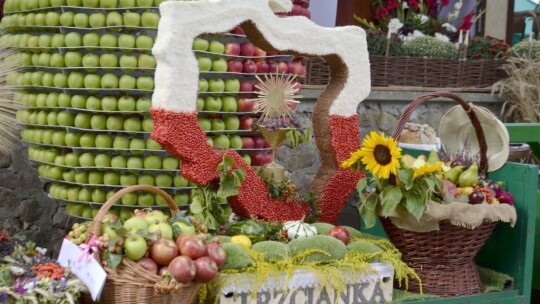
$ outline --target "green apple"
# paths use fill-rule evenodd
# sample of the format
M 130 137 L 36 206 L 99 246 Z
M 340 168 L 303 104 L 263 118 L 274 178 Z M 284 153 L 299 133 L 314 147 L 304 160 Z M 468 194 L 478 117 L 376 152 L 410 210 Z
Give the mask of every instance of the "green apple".
M 65 37 L 65 45 L 68 47 L 78 47 L 82 46 L 82 37 L 80 33 L 76 32 L 69 32 Z
M 143 165 L 145 169 L 161 169 L 162 167 L 162 160 L 160 156 L 156 155 L 149 155 L 144 158 Z
M 137 48 L 146 49 L 152 49 L 152 48 L 154 44 L 154 39 L 150 36 L 144 33 L 142 34 L 140 34 L 136 39 L 136 46 Z
M 207 131 L 211 131 L 212 129 L 212 124 L 210 119 L 203 117 L 198 117 L 198 122 L 201 129 L 206 132 Z
M 96 13 L 92 13 L 89 17 L 89 24 L 91 28 L 97 28 L 104 27 L 106 23 L 106 18 L 105 14 L 104 14 L 100 12 Z
M 53 76 L 53 83 L 54 87 L 61 88 L 66 88 L 68 85 L 68 80 L 69 78 L 64 74 L 58 73 Z
M 79 157 L 76 153 L 72 152 L 70 152 L 65 155 L 64 160 L 67 166 L 74 167 L 78 167 L 79 165 Z
M 214 146 L 216 147 L 225 148 L 229 148 L 230 146 L 230 141 L 228 136 L 224 134 L 220 134 L 213 139 Z
M 209 111 L 220 111 L 222 106 L 222 101 L 220 97 L 208 96 L 205 99 L 205 103 L 204 110 Z
M 131 139 L 129 144 L 129 148 L 132 153 L 132 154 L 137 155 L 143 154 L 144 151 L 142 151 L 146 148 L 145 144 L 145 140 L 142 138 L 135 138 Z
M 142 125 L 140 120 L 139 117 L 135 117 L 131 116 L 133 117 L 128 117 L 128 118 L 124 120 L 124 130 L 134 132 L 138 132 L 142 130 Z
M 86 108 L 86 105 L 87 97 L 83 95 L 73 95 L 71 99 L 71 106 L 74 108 L 78 108 L 82 109 Z
M 71 88 L 83 88 L 84 86 L 84 74 L 83 74 L 80 72 L 71 72 L 68 77 L 67 82 L 68 87 Z
M 116 8 L 118 5 L 118 0 L 100 0 L 100 4 L 99 6 L 103 8 Z
M 239 130 L 240 128 L 240 120 L 238 116 L 234 115 L 225 115 L 223 118 L 223 119 L 225 126 L 225 130 Z
M 46 26 L 46 14 L 42 12 L 40 13 L 36 13 L 36 15 L 34 21 L 36 26 Z
M 66 145 L 65 140 L 66 132 L 64 131 L 56 131 L 53 133 L 52 140 L 53 145 L 64 146 Z
M 90 121 L 91 127 L 92 129 L 97 130 L 105 130 L 106 128 L 107 118 L 105 115 L 99 114 L 94 114 L 91 118 L 91 123 Z
M 124 156 L 120 155 L 116 155 L 118 156 L 114 156 L 111 160 L 111 167 L 114 168 L 126 168 L 127 164 L 127 161 Z
M 136 7 L 136 0 L 119 0 L 121 8 L 122 7 L 127 8 Z
M 157 12 L 153 11 L 146 11 L 142 13 L 141 18 L 141 25 L 144 27 L 157 28 L 159 24 L 160 18 L 159 14 Z
M 79 196 L 79 193 L 82 188 L 80 187 L 70 187 L 68 190 L 68 200 L 77 201 Z M 69 170 L 72 172 L 74 172 L 74 170 Z
M 89 26 L 89 18 L 87 14 L 83 13 L 76 13 L 73 18 L 73 22 L 76 27 L 81 28 L 88 28 Z
M 20 63 L 25 66 L 31 66 L 32 64 L 31 59 L 32 55 L 28 53 L 23 52 L 21 53 L 20 54 Z
M 138 59 L 138 66 L 139 68 L 148 69 L 152 69 L 156 67 L 156 60 L 154 57 L 154 56 L 146 54 L 141 54 Z
M 85 152 L 79 156 L 79 162 L 82 167 L 94 167 L 95 165 L 95 157 L 92 153 L 88 152 Z
M 240 90 L 240 81 L 237 79 L 226 79 L 225 82 L 225 92 L 236 93 L 238 93 Z
M 187 187 L 188 185 L 188 180 L 186 179 L 181 175 L 176 175 L 173 180 L 173 183 L 175 187 L 180 187 L 178 188 Z
M 225 88 L 225 83 L 223 79 L 210 79 L 209 82 L 209 91 L 215 93 L 223 93 Z
M 141 76 L 137 78 L 136 83 L 137 89 L 142 90 L 153 90 L 154 88 L 154 81 L 153 77 L 149 76 Z
M 152 131 L 154 126 L 153 119 L 151 117 L 147 117 L 143 119 L 142 123 L 142 127 L 143 131 L 147 132 L 151 132 Z
M 58 98 L 59 94 L 55 92 L 54 92 L 47 94 L 46 102 L 46 106 L 49 107 L 57 107 L 58 105 Z
M 84 56 L 82 60 L 82 66 L 86 68 L 86 71 L 93 72 L 95 72 L 99 66 L 99 56 L 95 54 L 91 53 L 84 55 Z M 98 77 L 100 76 L 98 75 L 94 75 Z M 92 84 L 95 85 L 95 84 L 96 83 Z
M 47 125 L 58 125 L 57 118 L 57 112 L 52 111 L 48 113 L 47 118 Z
M 155 183 L 154 176 L 150 174 L 142 174 L 138 176 L 138 184 L 149 185 L 153 186 Z
M 189 195 L 186 193 L 176 193 L 173 198 L 177 205 L 184 205 L 189 203 Z
M 91 96 L 87 98 L 86 105 L 86 109 L 97 111 L 97 110 L 101 110 L 101 100 L 99 97 L 93 96 Z M 90 74 L 85 77 L 85 80 L 87 76 L 92 75 Z
M 92 201 L 96 203 L 104 203 L 106 200 L 106 191 L 103 189 L 97 188 L 92 191 Z
M 146 149 L 153 150 L 163 150 L 160 144 L 154 140 L 150 138 L 149 137 L 146 141 Z
M 118 46 L 119 48 L 126 49 L 135 48 L 136 40 L 136 39 L 133 35 L 129 34 L 120 34 L 120 36 L 118 38 Z
M 50 129 L 47 129 L 42 131 L 42 143 L 45 144 L 52 144 L 52 137 L 54 133 L 54 130 Z
M 136 0 L 137 6 L 140 7 L 151 7 L 153 4 L 153 0 Z
M 80 112 L 82 113 L 77 113 L 75 116 L 74 122 L 74 126 L 78 128 L 89 129 L 91 125 L 90 122 L 91 118 L 91 114 L 84 112 Z
M 105 173 L 104 174 L 104 184 L 109 185 L 119 185 L 120 174 L 117 172 L 107 172 Z
M 44 72 L 42 71 L 34 71 L 36 72 L 32 72 L 31 77 L 31 81 L 32 85 L 39 86 L 43 85 L 42 84 L 42 80 Z
M 136 56 L 132 54 L 121 55 L 119 62 L 119 66 L 125 71 L 132 71 L 137 67 L 138 61 Z
M 205 103 L 203 98 L 199 97 L 197 100 L 197 111 L 202 111 L 204 109 L 204 105 Z
M 143 169 L 143 162 L 142 158 L 133 156 L 131 157 L 129 157 L 127 161 L 127 168 L 130 169 Z
M 113 148 L 116 149 L 128 149 L 129 147 L 130 141 L 127 137 L 120 135 L 118 135 L 114 138 L 113 143 Z
M 70 11 L 62 13 L 59 20 L 61 25 L 63 26 L 70 27 L 74 25 L 74 17 L 75 13 Z
M 96 148 L 112 148 L 112 144 L 113 140 L 112 135 L 108 134 L 98 134 L 97 133 L 95 142 Z
M 54 164 L 58 166 L 65 166 L 65 157 L 63 155 L 60 155 L 56 156 L 54 160 Z
M 38 41 L 38 46 L 43 49 L 49 48 L 51 43 L 52 36 L 50 35 L 40 35 Z
M 172 226 L 164 222 L 159 222 L 161 223 L 149 225 L 148 230 L 151 233 L 156 233 L 158 230 L 160 238 L 167 238 L 172 239 L 173 237 L 173 231 Z
M 127 75 L 125 74 L 121 76 L 119 82 L 119 88 L 123 90 L 128 90 L 135 89 L 136 85 L 136 78 L 130 75 Z
M 207 92 L 209 87 L 209 84 L 207 80 L 203 78 L 200 78 L 198 84 L 198 89 L 199 93 Z
M 59 125 L 64 126 L 73 126 L 74 124 L 74 115 L 69 112 L 65 110 L 64 111 L 60 111 L 57 116 L 57 120 Z
M 162 168 L 165 170 L 169 170 L 174 171 L 178 170 L 180 162 L 179 161 L 177 158 L 170 156 L 166 156 L 168 157 L 163 158 L 162 163 Z
M 51 47 L 57 47 L 55 48 L 64 47 L 65 45 L 65 36 L 62 34 L 54 34 L 51 39 Z
M 86 33 L 83 37 L 82 43 L 83 41 L 83 46 L 88 47 L 96 47 L 100 46 L 100 38 L 99 34 L 94 32 L 89 32 L 91 33 Z
M 173 230 L 178 231 L 178 235 L 187 235 L 185 236 L 191 235 L 195 235 L 196 231 L 194 225 L 189 224 L 185 222 L 179 221 L 172 223 Z
M 45 21 L 47 26 L 59 26 L 60 24 L 59 20 L 60 18 L 60 14 L 57 12 L 49 12 L 46 14 Z
M 95 171 L 91 171 L 88 176 L 89 178 L 89 184 L 94 184 L 96 185 L 103 184 L 103 173 L 101 172 Z
M 76 172 L 75 179 L 76 182 L 82 184 L 88 184 L 88 172 L 82 171 L 84 172 Z M 79 197 L 79 200 L 84 201 L 91 201 L 91 193 L 89 190 L 88 193 L 84 192 L 81 190 L 82 191 L 78 194 L 81 196 L 82 195 L 87 195 L 89 196 L 84 198 L 86 199 L 81 199 L 81 197 Z
M 120 177 L 120 185 L 125 186 L 137 185 L 137 176 L 133 174 L 122 174 Z M 136 203 L 136 198 L 135 201 Z
M 149 112 L 151 108 L 151 103 L 152 105 L 151 99 L 147 97 L 140 97 L 136 102 L 136 110 L 142 112 Z
M 84 7 L 96 8 L 99 7 L 100 1 L 98 0 L 82 0 L 82 3 Z
M 121 26 L 122 26 L 122 15 L 118 12 L 114 11 L 107 13 L 106 21 L 106 25 L 110 27 Z
M 90 133 L 86 133 L 82 135 L 81 136 L 79 142 L 81 147 L 95 147 L 95 134 Z
M 230 148 L 233 149 L 241 149 L 243 145 L 243 141 L 241 137 L 240 136 L 235 134 L 235 135 L 230 136 L 229 140 L 230 142 Z
M 238 104 L 236 98 L 233 96 L 224 96 L 220 99 L 222 99 L 222 106 L 221 111 L 228 112 L 236 112 L 238 109 Z
M 82 62 L 83 56 L 80 52 L 72 51 L 68 51 L 64 56 L 64 61 L 66 66 L 69 67 L 80 67 L 82 66 Z
M 108 111 L 116 111 L 117 109 L 118 100 L 117 97 L 113 96 L 106 96 L 102 98 L 101 102 L 101 106 L 103 110 Z M 102 82 L 104 80 L 106 75 L 105 74 L 102 78 Z M 123 122 L 122 120 L 122 124 L 123 126 Z
M 124 222 L 123 226 L 126 230 L 135 232 L 136 231 L 145 231 L 147 230 L 149 225 L 147 221 L 146 221 L 144 217 L 138 215 L 132 217 L 126 221 Z
M 105 168 L 110 167 L 111 163 L 111 159 L 110 155 L 103 153 L 99 154 L 96 154 L 94 160 L 96 168 L 97 167 Z
M 46 73 L 43 73 L 41 80 L 43 86 L 48 87 L 53 87 L 54 85 L 54 74 L 48 72 L 44 72 Z
M 35 18 L 36 14 L 34 13 L 27 13 L 25 17 L 25 23 L 27 26 L 31 26 L 35 25 Z
M 41 93 L 36 96 L 36 101 L 35 106 L 39 107 L 43 107 L 46 106 L 46 101 L 48 94 L 44 93 Z
M 209 43 L 208 51 L 213 53 L 222 54 L 225 52 L 225 45 L 222 43 L 216 40 L 214 40 Z
M 113 116 L 109 116 L 106 121 L 106 129 L 109 130 L 114 130 L 116 131 L 123 130 L 124 119 L 123 116 L 119 115 L 111 115 Z
M 101 36 L 100 41 L 100 46 L 106 48 L 112 48 L 117 47 L 117 38 L 115 35 L 111 34 L 105 34 Z
M 72 147 L 77 147 L 79 146 L 80 138 L 80 134 L 78 133 L 67 133 L 65 137 L 65 141 L 67 146 Z
M 226 72 L 228 68 L 227 63 L 224 58 L 220 58 L 213 61 L 212 60 L 211 66 L 211 70 L 215 72 Z M 238 85 L 239 87 L 239 82 Z
M 126 11 L 123 16 L 123 22 L 125 26 L 132 27 L 139 27 L 141 24 L 141 15 L 140 15 L 136 12 L 130 11 Z
M 107 73 L 101 78 L 101 82 L 100 84 L 103 89 L 113 89 L 118 88 L 119 80 L 118 76 L 112 73 Z
M 108 53 L 104 53 L 100 58 L 100 66 L 103 67 L 107 67 L 111 68 L 118 67 L 118 57 L 114 54 Z
M 123 96 L 119 98 L 117 106 L 118 106 L 118 110 L 123 111 L 135 111 L 136 107 L 136 102 L 134 97 L 130 96 Z
M 49 66 L 54 67 L 64 67 L 65 65 L 64 57 L 62 54 L 58 53 L 53 53 L 50 58 L 49 62 Z
M 155 178 L 155 180 L 156 186 L 161 187 L 172 187 L 173 183 L 173 178 L 171 175 L 164 173 L 159 173 Z
M 193 47 L 194 50 L 203 51 L 208 51 L 209 46 L 209 42 L 206 40 L 202 38 L 198 37 L 194 38 Z
M 70 6 L 82 6 L 82 0 L 66 0 L 67 5 Z
M 212 67 L 212 61 L 210 58 L 206 57 L 198 57 L 197 59 L 198 63 L 199 71 L 204 72 L 210 71 Z

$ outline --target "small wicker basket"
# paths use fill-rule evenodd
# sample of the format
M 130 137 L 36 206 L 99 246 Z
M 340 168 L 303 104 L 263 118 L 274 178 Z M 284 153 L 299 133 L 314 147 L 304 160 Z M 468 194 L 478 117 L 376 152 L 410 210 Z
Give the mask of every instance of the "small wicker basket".
M 440 222 L 438 231 L 424 232 L 414 232 L 399 228 L 386 218 L 381 218 L 381 222 L 388 237 L 391 241 L 401 252 L 403 261 L 416 271 L 422 281 L 422 288 L 424 293 L 433 294 L 449 297 L 474 294 L 484 292 L 474 260 L 476 255 L 496 227 L 497 222 L 485 222 L 475 229 L 470 229 L 453 225 L 446 221 Z M 396 129 L 393 134 L 394 138 L 398 138 L 405 124 L 416 107 L 432 99 L 442 97 L 450 98 L 462 106 L 467 113 L 475 130 L 480 148 L 479 176 L 486 174 L 488 165 L 486 153 L 487 147 L 482 127 L 476 115 L 470 106 L 458 96 L 448 92 L 438 92 L 419 97 L 407 106 L 399 120 Z M 409 285 L 409 291 L 420 292 L 419 282 L 413 280 Z
M 115 269 L 104 267 L 107 273 L 107 279 L 100 299 L 98 303 L 112 303 L 135 304 L 139 303 L 152 304 L 188 304 L 195 303 L 198 290 L 201 284 L 197 283 L 190 283 L 183 286 L 179 292 L 155 294 L 154 285 L 161 281 L 161 277 L 155 274 L 150 273 L 134 262 L 128 259 L 122 259 L 121 264 Z M 161 196 L 168 204 L 173 215 L 177 213 L 179 209 L 173 199 L 164 191 L 158 188 L 147 185 L 136 185 L 122 189 L 108 199 L 103 205 L 94 219 L 90 227 L 90 237 L 93 235 L 99 236 L 101 223 L 111 206 L 123 196 L 128 193 L 139 191 L 148 191 Z M 85 294 L 81 299 L 81 303 L 94 303 L 89 294 Z

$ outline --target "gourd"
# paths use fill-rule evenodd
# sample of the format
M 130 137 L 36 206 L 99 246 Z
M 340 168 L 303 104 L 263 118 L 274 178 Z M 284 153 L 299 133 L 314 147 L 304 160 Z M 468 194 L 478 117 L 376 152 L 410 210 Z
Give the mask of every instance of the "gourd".
M 289 221 L 284 223 L 283 229 L 287 231 L 287 236 L 290 241 L 295 239 L 308 237 L 317 235 L 317 231 L 316 227 L 303 222 L 304 216 L 301 220 L 297 221 Z
M 325 235 L 317 235 L 309 238 L 302 238 L 290 241 L 288 244 L 293 258 L 297 259 L 300 264 L 311 263 L 325 263 L 341 259 L 347 254 L 347 249 L 344 243 L 336 238 Z
M 253 245 L 252 250 L 263 254 L 264 261 L 271 262 L 279 261 L 284 260 L 290 258 L 290 248 L 285 244 L 280 242 L 274 241 L 263 241 Z

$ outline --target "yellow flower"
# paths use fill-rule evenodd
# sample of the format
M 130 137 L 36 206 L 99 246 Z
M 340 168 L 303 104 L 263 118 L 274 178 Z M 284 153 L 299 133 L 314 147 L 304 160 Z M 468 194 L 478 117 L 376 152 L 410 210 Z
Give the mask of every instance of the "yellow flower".
M 417 178 L 428 174 L 441 172 L 441 171 L 443 167 L 443 163 L 442 162 L 438 162 L 430 166 L 428 163 L 424 163 L 422 166 L 416 167 L 415 166 L 414 171 L 413 180 Z
M 350 168 L 361 158 L 360 151 L 361 150 L 357 150 L 357 151 L 351 153 L 351 154 L 350 158 L 342 162 L 341 167 L 344 168 Z
M 397 170 L 400 166 L 398 159 L 401 158 L 401 148 L 399 148 L 396 140 L 389 136 L 387 137 L 382 134 L 378 134 L 375 132 L 371 132 L 363 141 L 361 149 L 353 153 L 349 159 L 343 162 L 342 167 L 350 166 L 360 160 L 365 165 L 367 170 L 379 178 L 384 179 L 389 178 L 390 173 L 397 174 Z

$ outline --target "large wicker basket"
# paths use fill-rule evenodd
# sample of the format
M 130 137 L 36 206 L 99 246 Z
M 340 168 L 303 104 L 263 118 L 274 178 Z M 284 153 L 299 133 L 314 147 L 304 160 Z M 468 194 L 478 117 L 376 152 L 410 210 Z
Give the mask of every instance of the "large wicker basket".
M 155 294 L 154 285 L 160 281 L 161 277 L 155 274 L 150 273 L 134 262 L 128 259 L 123 259 L 120 265 L 115 269 L 104 267 L 107 273 L 107 279 L 99 303 L 112 303 L 135 304 L 139 303 L 152 304 L 188 304 L 195 303 L 198 290 L 201 284 L 195 283 L 190 283 L 183 286 L 179 292 L 165 293 Z M 108 199 L 101 208 L 95 218 L 90 228 L 91 235 L 99 236 L 101 223 L 107 212 L 114 203 L 127 193 L 144 190 L 160 195 L 168 204 L 173 215 L 178 212 L 178 208 L 175 202 L 167 193 L 160 189 L 152 186 L 144 185 L 137 185 L 125 188 L 119 191 Z M 87 293 L 81 298 L 81 303 L 94 303 Z
M 371 72 L 371 84 L 375 87 L 405 86 L 422 87 L 453 88 L 486 88 L 498 81 L 508 76 L 501 68 L 507 61 L 496 59 L 478 60 L 461 60 L 436 58 L 402 57 L 370 56 Z M 327 85 L 330 79 L 330 71 L 328 66 L 322 58 L 314 57 L 306 60 L 307 74 L 304 81 L 305 85 Z
M 388 218 L 381 218 L 381 222 L 388 237 L 403 255 L 402 259 L 417 272 L 422 281 L 423 292 L 448 297 L 474 294 L 483 292 L 483 287 L 474 260 L 476 255 L 496 226 L 498 222 L 485 222 L 475 229 L 469 229 L 451 224 L 445 221 L 439 223 L 440 230 L 420 233 L 398 228 Z M 438 92 L 421 96 L 408 105 L 404 111 L 393 134 L 394 138 L 398 138 L 406 122 L 415 108 L 421 104 L 435 98 L 444 97 L 452 99 L 462 106 L 470 118 L 480 145 L 481 160 L 479 166 L 479 175 L 486 174 L 488 165 L 486 154 L 487 147 L 482 128 L 478 119 L 471 107 L 458 96 L 448 92 Z M 412 281 L 409 286 L 411 291 L 418 292 L 420 289 L 419 282 Z

